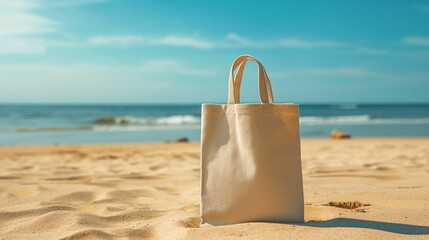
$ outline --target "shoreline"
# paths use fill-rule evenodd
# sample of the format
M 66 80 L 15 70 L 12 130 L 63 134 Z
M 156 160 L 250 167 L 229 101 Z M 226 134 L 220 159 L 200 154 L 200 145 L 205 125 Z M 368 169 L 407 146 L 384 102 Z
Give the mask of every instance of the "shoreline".
M 71 144 L 59 144 L 25 145 L 0 145 L 0 149 L 11 148 L 34 148 L 57 147 L 96 147 L 107 146 L 105 147 L 114 146 L 124 146 L 155 145 L 155 146 L 162 145 L 172 145 L 176 144 L 183 145 L 189 144 L 193 145 L 197 144 L 198 145 L 201 143 L 198 141 L 180 142 L 174 141 L 156 142 L 129 142 L 107 143 L 93 143 Z M 301 143 L 304 142 L 331 141 L 335 142 L 350 141 L 368 141 L 366 140 L 375 141 L 377 140 L 382 141 L 403 141 L 410 140 L 425 141 L 425 140 L 429 141 L 429 136 L 424 136 L 420 137 L 419 136 L 415 137 L 353 137 L 349 139 L 342 139 L 320 138 L 301 138 Z

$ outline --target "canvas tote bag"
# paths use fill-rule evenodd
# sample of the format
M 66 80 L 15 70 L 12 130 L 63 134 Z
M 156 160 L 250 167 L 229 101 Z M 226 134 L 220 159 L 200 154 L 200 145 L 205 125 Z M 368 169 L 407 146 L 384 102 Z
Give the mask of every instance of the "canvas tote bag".
M 228 104 L 202 104 L 201 168 L 201 208 L 202 226 L 222 225 L 253 221 L 276 222 L 303 222 L 304 216 L 303 190 L 300 151 L 299 112 L 298 104 L 274 104 L 270 81 L 262 64 L 252 56 L 244 55 L 238 57 L 233 63 L 230 71 Z M 258 65 L 258 81 L 261 104 L 240 104 L 240 87 L 245 64 L 249 59 Z M 233 74 L 238 67 L 237 76 Z

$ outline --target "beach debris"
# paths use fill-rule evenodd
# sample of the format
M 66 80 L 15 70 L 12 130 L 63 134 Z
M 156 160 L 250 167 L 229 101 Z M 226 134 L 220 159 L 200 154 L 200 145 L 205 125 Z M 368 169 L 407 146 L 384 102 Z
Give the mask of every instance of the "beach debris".
M 335 129 L 333 130 L 332 130 L 331 134 L 331 138 L 334 139 L 350 139 L 351 137 L 351 135 L 342 131 L 338 130 L 339 129 Z
M 175 141 L 177 143 L 185 143 L 189 142 L 189 139 L 186 137 L 182 137 L 184 138 L 180 138 Z
M 324 205 L 324 206 L 328 206 L 341 208 L 350 209 L 355 209 L 363 207 L 370 206 L 370 204 L 364 204 L 360 202 L 356 201 L 350 202 L 339 202 L 332 201 Z

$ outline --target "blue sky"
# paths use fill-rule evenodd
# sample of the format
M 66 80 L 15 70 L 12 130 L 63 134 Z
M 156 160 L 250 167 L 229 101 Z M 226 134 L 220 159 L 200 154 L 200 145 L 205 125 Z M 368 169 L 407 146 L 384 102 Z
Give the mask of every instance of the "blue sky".
M 273 86 L 274 96 L 277 102 L 319 103 L 340 102 L 429 102 L 429 1 L 151 1 L 119 0 L 0 0 L 0 103 L 190 103 L 213 102 L 224 103 L 227 99 L 228 72 L 233 59 L 240 54 L 252 54 L 265 65 Z M 252 102 L 257 101 L 256 67 L 249 64 L 242 90 L 243 101 Z

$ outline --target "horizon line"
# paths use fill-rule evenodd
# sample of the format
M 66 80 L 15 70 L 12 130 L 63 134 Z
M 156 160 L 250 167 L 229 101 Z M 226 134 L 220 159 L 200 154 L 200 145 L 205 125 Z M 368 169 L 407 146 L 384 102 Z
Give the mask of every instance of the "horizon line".
M 178 102 L 180 103 L 174 102 L 0 102 L 0 105 L 200 105 L 205 103 L 220 104 L 228 104 L 226 103 L 202 102 Z M 429 102 L 383 102 L 378 102 L 300 102 L 298 104 L 315 105 L 324 105 L 335 104 L 349 105 L 370 104 L 418 104 L 425 105 L 429 104 Z M 247 102 L 245 103 L 256 104 L 261 102 Z M 284 104 L 284 102 L 277 102 L 280 104 Z M 297 103 L 299 102 L 291 102 L 286 103 Z

